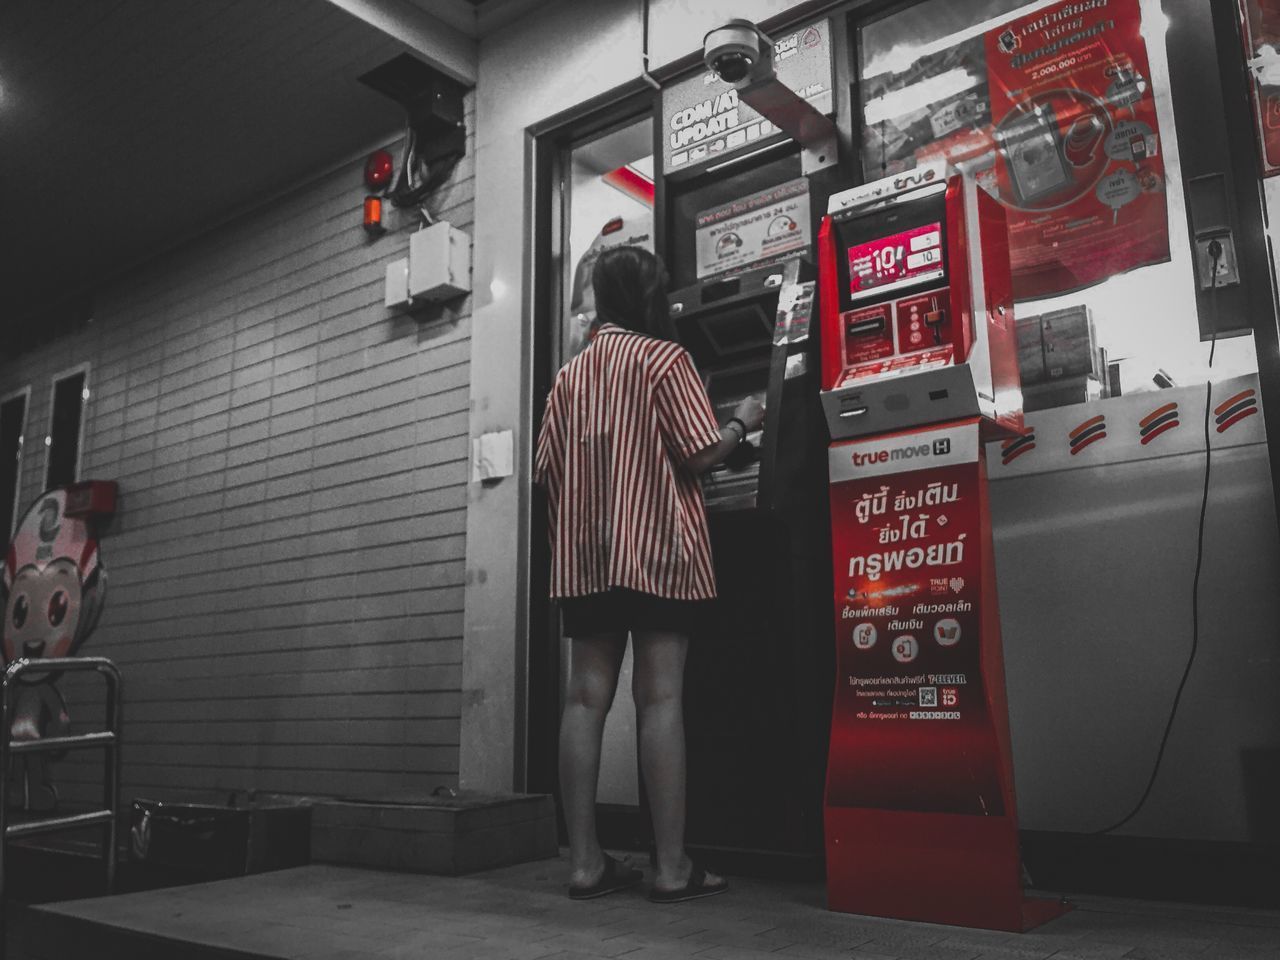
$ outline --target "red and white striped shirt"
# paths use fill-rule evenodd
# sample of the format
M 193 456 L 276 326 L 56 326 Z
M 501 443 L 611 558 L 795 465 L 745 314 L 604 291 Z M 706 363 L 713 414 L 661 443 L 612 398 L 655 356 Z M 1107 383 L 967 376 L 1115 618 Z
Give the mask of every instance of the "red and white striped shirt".
M 637 334 L 616 325 L 603 324 L 590 345 L 560 370 L 552 387 L 537 444 L 533 479 L 548 491 L 552 555 L 551 596 L 580 596 L 620 587 L 674 599 L 709 599 L 717 594 L 700 479 L 682 466 L 685 459 L 720 441 L 720 431 L 704 387 L 686 350 L 677 344 Z

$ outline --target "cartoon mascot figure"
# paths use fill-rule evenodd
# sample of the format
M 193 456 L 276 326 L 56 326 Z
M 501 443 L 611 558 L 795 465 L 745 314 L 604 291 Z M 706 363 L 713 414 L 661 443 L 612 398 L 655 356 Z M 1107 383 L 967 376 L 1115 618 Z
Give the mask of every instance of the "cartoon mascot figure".
M 107 577 L 100 561 L 97 537 L 84 517 L 66 515 L 67 490 L 60 488 L 42 494 L 20 522 L 8 551 L 0 585 L 0 600 L 4 613 L 2 640 L 5 664 L 18 660 L 74 656 L 97 623 L 103 604 Z M 65 703 L 56 685 L 56 674 L 33 672 L 17 680 L 15 714 L 10 733 L 13 740 L 25 741 L 67 735 L 71 721 Z M 57 805 L 57 791 L 49 776 L 47 753 L 14 757 L 12 803 L 33 811 L 49 811 Z

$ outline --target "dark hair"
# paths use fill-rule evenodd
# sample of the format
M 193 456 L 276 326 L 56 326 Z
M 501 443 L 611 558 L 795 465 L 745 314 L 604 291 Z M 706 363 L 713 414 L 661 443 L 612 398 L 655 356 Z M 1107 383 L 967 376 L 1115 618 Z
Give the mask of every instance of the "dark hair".
M 665 271 L 659 258 L 649 251 L 633 246 L 623 246 L 604 251 L 597 259 L 592 270 L 592 282 L 597 319 L 601 322 L 613 323 L 633 331 L 664 339 L 673 339 L 673 332 L 669 323 Z

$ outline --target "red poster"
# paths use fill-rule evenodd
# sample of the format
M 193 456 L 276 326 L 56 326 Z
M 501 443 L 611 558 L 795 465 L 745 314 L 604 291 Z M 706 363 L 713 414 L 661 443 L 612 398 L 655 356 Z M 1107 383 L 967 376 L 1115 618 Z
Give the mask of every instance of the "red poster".
M 837 671 L 823 824 L 827 842 L 827 901 L 832 910 L 1014 931 L 1031 927 L 1062 911 L 1056 902 L 1023 900 L 1000 629 L 984 470 L 977 419 L 830 445 L 832 550 L 835 557 Z
M 1092 285 L 1117 273 L 1169 259 L 1165 171 L 1138 0 L 1068 0 L 1015 20 L 985 34 L 985 48 L 996 163 L 978 177 L 1008 208 L 1015 297 L 1020 300 L 1040 298 Z
M 838 670 L 827 799 L 829 805 L 997 816 L 1006 810 L 997 767 L 998 748 L 988 713 L 981 664 L 982 537 L 976 423 L 833 447 L 831 496 Z
M 1280 0 L 1240 0 L 1245 39 L 1245 53 L 1250 69 L 1255 115 L 1259 138 L 1260 160 L 1263 174 L 1270 177 L 1280 172 L 1280 57 L 1275 51 L 1280 50 Z
M 984 463 L 977 419 L 831 445 L 829 452 L 835 591 L 837 670 L 824 812 L 828 905 L 838 911 L 1007 930 L 1025 930 L 1062 912 L 1058 902 L 1024 901 L 1019 863 L 1018 835 Z

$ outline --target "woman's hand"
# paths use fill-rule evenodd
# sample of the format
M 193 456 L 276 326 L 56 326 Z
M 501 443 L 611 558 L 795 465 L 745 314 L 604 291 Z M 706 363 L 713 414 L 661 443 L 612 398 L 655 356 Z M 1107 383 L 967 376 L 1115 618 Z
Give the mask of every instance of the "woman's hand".
M 734 417 L 742 421 L 748 432 L 752 432 L 760 428 L 763 424 L 765 413 L 764 405 L 756 395 L 749 395 L 740 402 L 734 412 Z
M 717 464 L 724 462 L 738 447 L 745 438 L 738 425 L 731 421 L 721 429 L 720 441 L 695 454 L 685 462 L 685 467 L 696 474 L 702 474 Z M 733 415 L 744 425 L 748 433 L 758 430 L 763 424 L 765 411 L 762 403 L 756 396 L 749 396 L 738 404 Z

